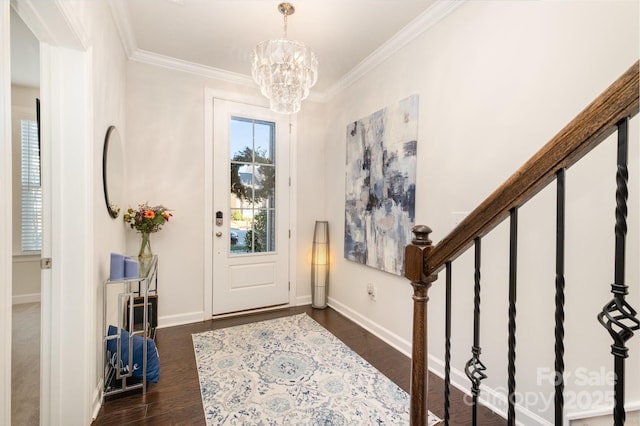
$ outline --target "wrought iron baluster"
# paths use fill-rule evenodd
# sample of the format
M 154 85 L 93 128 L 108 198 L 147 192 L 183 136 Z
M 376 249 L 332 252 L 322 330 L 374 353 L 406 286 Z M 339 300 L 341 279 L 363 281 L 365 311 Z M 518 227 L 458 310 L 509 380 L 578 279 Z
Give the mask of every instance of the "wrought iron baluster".
M 509 298 L 508 321 L 508 411 L 507 422 L 508 426 L 515 426 L 516 422 L 515 415 L 515 399 L 516 401 L 515 390 L 516 386 L 515 379 L 515 362 L 516 354 L 515 350 L 516 342 L 515 336 L 516 330 L 516 293 L 517 263 L 517 242 L 518 220 L 518 209 L 513 207 L 510 211 L 510 253 L 509 276 Z
M 483 372 L 487 369 L 480 360 L 481 349 L 480 344 L 480 279 L 481 275 L 480 271 L 481 263 L 481 239 L 477 236 L 474 241 L 475 255 L 474 290 L 474 330 L 473 337 L 472 358 L 466 363 L 465 372 L 472 384 L 471 392 L 473 397 L 472 402 L 472 424 L 477 426 L 477 404 L 480 391 L 480 382 L 488 376 Z
M 555 379 L 554 381 L 555 389 L 554 401 L 555 405 L 555 426 L 563 426 L 564 393 L 564 322 L 565 314 L 564 310 L 565 300 L 565 282 L 564 271 L 565 249 L 565 183 L 566 171 L 564 168 L 556 171 L 557 183 L 556 224 L 556 264 L 555 287 Z
M 610 285 L 613 299 L 603 307 L 602 312 L 598 314 L 598 320 L 607 330 L 614 341 L 611 347 L 611 352 L 614 356 L 614 372 L 615 376 L 614 397 L 615 401 L 613 413 L 615 426 L 622 426 L 625 420 L 624 401 L 624 361 L 628 356 L 628 349 L 626 343 L 640 327 L 640 321 L 636 318 L 637 313 L 624 298 L 628 293 L 628 286 L 624 284 L 625 266 L 625 247 L 627 230 L 628 168 L 628 127 L 629 119 L 625 118 L 618 123 L 618 147 L 617 154 L 616 193 L 615 254 L 614 283 Z
M 450 261 L 445 263 L 446 271 L 445 306 L 445 360 L 444 383 L 444 419 L 445 426 L 449 426 L 450 416 L 449 410 L 450 408 L 450 371 L 451 349 L 451 297 L 452 275 L 452 265 Z

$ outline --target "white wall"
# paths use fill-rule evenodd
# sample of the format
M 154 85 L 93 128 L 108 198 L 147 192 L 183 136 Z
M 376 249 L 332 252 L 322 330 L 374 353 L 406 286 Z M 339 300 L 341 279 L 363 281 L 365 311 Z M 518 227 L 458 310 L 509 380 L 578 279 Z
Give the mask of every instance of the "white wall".
M 0 227 L 5 238 L 0 239 L 0 282 L 2 282 L 2 289 L 0 293 L 0 339 L 11 342 L 12 330 L 11 300 L 12 290 L 8 283 L 12 281 L 12 245 L 11 238 L 6 237 L 12 235 L 12 208 L 11 185 L 12 181 L 11 140 L 11 102 L 10 95 L 11 77 L 10 64 L 7 60 L 10 56 L 10 6 L 8 2 L 0 3 L 0 127 L 0 205 L 2 209 L 0 216 Z M 11 419 L 11 351 L 10 345 L 4 345 L 0 352 L 0 406 L 0 423 L 9 423 Z
M 343 173 L 341 167 L 326 169 L 326 149 L 324 143 L 329 126 L 327 120 L 327 111 L 324 105 L 311 102 L 304 100 L 302 109 L 298 116 L 297 157 L 292 165 L 297 168 L 295 185 L 297 189 L 295 196 L 296 200 L 296 230 L 295 234 L 296 242 L 295 262 L 297 285 L 297 304 L 311 304 L 311 271 L 310 267 L 313 236 L 315 221 L 329 219 L 325 201 L 327 188 L 325 180 L 327 173 Z M 329 223 L 330 230 L 339 224 Z M 329 288 L 334 277 L 330 276 Z
M 20 124 L 21 120 L 36 120 L 36 99 L 39 95 L 39 89 L 15 85 L 11 85 L 11 92 L 12 123 L 12 150 L 13 178 L 12 191 L 13 227 L 12 244 L 14 254 L 21 254 L 21 150 L 21 131 Z
M 633 1 L 502 2 L 501 1 L 468 2 L 328 103 L 325 117 L 314 125 L 326 130 L 325 190 L 333 253 L 331 304 L 376 331 L 408 354 L 411 331 L 411 290 L 408 281 L 343 259 L 344 171 L 336 171 L 336 165 L 345 164 L 345 131 L 347 124 L 416 92 L 420 97 L 416 215 L 417 223 L 428 224 L 434 231 L 431 237 L 436 243 L 453 228 L 452 212 L 471 211 L 572 118 L 638 59 L 639 45 L 638 3 Z M 595 320 L 596 315 L 611 297 L 615 166 L 615 147 L 607 142 L 569 173 L 569 222 L 567 232 L 567 371 L 575 374 L 612 370 L 609 335 Z M 520 212 L 520 252 L 518 280 L 517 379 L 522 397 L 529 397 L 529 417 L 518 418 L 531 424 L 552 420 L 552 409 L 545 407 L 542 398 L 552 397 L 552 387 L 542 377 L 546 371 L 553 371 L 554 191 L 549 190 Z M 503 225 L 483 241 L 482 300 L 482 359 L 488 369 L 486 396 L 506 388 L 508 226 Z M 471 355 L 473 286 L 472 256 L 466 254 L 454 266 L 453 347 L 454 379 L 469 389 L 468 380 L 460 372 Z M 631 306 L 640 307 L 638 256 L 638 178 L 631 179 L 629 236 L 627 248 Z M 444 358 L 444 273 L 430 291 L 430 353 L 434 362 Z M 640 384 L 632 379 L 640 375 L 640 339 L 630 342 L 631 356 L 627 361 L 627 400 L 640 401 Z M 594 407 L 607 386 L 583 386 L 571 377 L 566 384 L 570 396 L 584 391 L 589 403 L 566 404 L 567 413 Z M 631 170 L 638 174 L 638 146 L 631 143 Z M 377 301 L 369 301 L 365 285 L 370 282 L 377 286 Z M 633 125 L 633 141 L 638 142 L 637 118 Z M 499 405 L 499 398 L 488 402 Z
M 124 251 L 124 229 L 109 218 L 105 208 L 102 187 L 102 146 L 108 125 L 124 126 L 124 70 L 126 58 L 112 20 L 108 2 L 41 2 L 17 1 L 15 6 L 18 12 L 40 41 L 43 114 L 43 186 L 45 210 L 44 226 L 48 233 L 43 249 L 43 256 L 53 257 L 53 268 L 44 273 L 42 314 L 43 322 L 41 402 L 41 416 L 49 424 L 88 424 L 99 407 L 102 357 L 102 283 L 108 274 L 109 251 Z M 74 375 L 68 375 L 67 365 L 74 365 Z
M 92 216 L 94 263 L 92 281 L 95 291 L 90 310 L 95 325 L 94 332 L 95 374 L 92 378 L 91 389 L 95 390 L 92 396 L 92 408 L 95 413 L 100 404 L 98 387 L 102 384 L 102 355 L 103 345 L 102 341 L 103 283 L 109 275 L 110 252 L 124 253 L 126 249 L 126 231 L 123 227 L 121 219 L 123 211 L 117 219 L 111 218 L 107 212 L 103 188 L 102 169 L 104 140 L 109 125 L 115 125 L 121 135 L 123 150 L 126 156 L 129 142 L 124 138 L 128 120 L 125 114 L 125 102 L 126 82 L 125 73 L 127 59 L 112 18 L 108 2 L 99 2 L 80 2 L 85 7 L 80 18 L 86 23 L 92 45 L 92 90 L 94 110 L 93 117 L 92 142 Z M 112 191 L 110 200 L 124 202 L 124 200 L 113 200 L 114 195 Z
M 152 251 L 159 256 L 159 283 L 158 312 L 160 324 L 167 321 L 164 317 L 189 316 L 195 312 L 203 313 L 203 275 L 204 171 L 203 132 L 204 82 L 190 75 L 130 61 L 127 67 L 127 86 L 126 103 L 128 124 L 125 138 L 127 143 L 126 168 L 128 172 L 128 192 L 124 209 L 147 202 L 151 205 L 161 204 L 174 210 L 172 220 L 163 226 L 162 230 L 150 236 Z M 141 238 L 134 230 L 126 229 L 128 253 L 137 253 Z
M 139 203 L 162 204 L 174 210 L 172 219 L 161 231 L 152 235 L 152 251 L 159 256 L 159 284 L 158 313 L 160 326 L 172 325 L 204 319 L 205 302 L 204 298 L 205 262 L 212 261 L 203 257 L 205 209 L 204 112 L 205 90 L 240 98 L 261 97 L 257 89 L 234 84 L 130 60 L 127 69 L 127 142 L 128 198 L 126 207 L 136 207 Z M 294 184 L 298 206 L 303 206 L 292 220 L 296 227 L 293 232 L 298 249 L 296 271 L 297 278 L 295 299 L 300 303 L 310 303 L 308 258 L 314 221 L 323 213 L 323 130 L 316 131 L 308 124 L 310 119 L 301 119 L 298 123 L 297 159 L 292 159 L 292 167 L 299 170 L 299 177 Z M 139 235 L 132 230 L 127 230 L 127 252 L 134 253 L 138 249 Z M 306 101 L 305 108 L 323 115 L 323 107 Z
M 638 5 L 633 1 L 561 2 L 517 2 L 485 1 L 466 4 L 325 105 L 306 101 L 298 119 L 295 195 L 296 299 L 299 303 L 310 302 L 308 258 L 314 220 L 328 219 L 331 227 L 332 259 L 330 296 L 332 305 L 408 353 L 411 333 L 411 288 L 406 280 L 343 259 L 345 133 L 347 124 L 414 93 L 420 94 L 419 152 L 417 220 L 434 228 L 433 241 L 439 241 L 452 227 L 451 211 L 470 211 L 636 60 L 638 55 Z M 159 313 L 161 326 L 202 318 L 205 261 L 202 255 L 204 213 L 204 88 L 255 97 L 255 89 L 133 61 L 126 64 L 126 147 L 128 182 L 127 207 L 144 202 L 161 203 L 175 210 L 173 220 L 151 238 L 154 252 L 160 256 Z M 608 336 L 592 319 L 608 299 L 611 276 L 610 254 L 599 247 L 610 247 L 612 206 L 600 200 L 612 198 L 610 145 L 601 149 L 570 173 L 574 212 L 567 237 L 574 246 L 567 261 L 568 293 L 568 317 L 567 356 L 568 372 L 584 366 L 590 371 L 611 366 Z M 524 391 L 539 391 L 535 370 L 552 364 L 552 318 L 537 319 L 538 299 L 551 303 L 553 282 L 553 192 L 545 191 L 535 203 L 522 209 L 521 223 L 552 230 L 547 234 L 521 230 L 521 257 L 519 279 L 518 380 Z M 482 243 L 487 254 L 483 261 L 483 360 L 489 368 L 488 384 L 494 391 L 506 385 L 506 236 L 503 225 Z M 467 255 L 455 267 L 456 286 L 454 360 L 458 369 L 468 360 L 471 342 L 472 266 Z M 431 356 L 442 359 L 443 277 L 431 289 Z M 629 198 L 632 215 L 628 250 L 630 258 L 638 255 L 637 186 Z M 540 358 L 527 356 L 540 351 L 525 344 L 524 335 L 535 335 L 546 349 Z M 135 252 L 139 243 L 137 233 L 125 229 L 126 252 Z M 630 378 L 638 371 L 637 342 L 631 342 L 633 356 L 628 361 Z M 376 284 L 378 296 L 374 303 L 366 295 L 366 283 Z M 589 324 L 591 340 L 580 339 L 578 325 Z M 630 400 L 640 400 L 640 390 L 631 385 L 627 389 Z M 638 281 L 637 264 L 629 264 L 629 281 Z M 599 349 L 587 358 L 580 357 L 594 341 Z M 585 286 L 599 288 L 587 297 L 577 296 Z M 545 418 L 550 416 L 543 406 L 528 407 Z M 638 289 L 631 289 L 631 304 L 638 307 Z M 638 151 L 635 146 L 631 154 L 637 168 Z M 596 269 L 586 268 L 603 259 L 605 263 Z M 602 157 L 608 158 L 603 170 L 597 164 Z
M 602 416 L 590 417 L 578 420 L 573 420 L 569 422 L 569 426 L 606 426 L 611 425 L 611 416 L 607 415 L 608 416 Z M 630 412 L 632 413 L 627 412 L 625 423 L 629 425 L 640 424 L 640 411 Z
M 14 304 L 21 303 L 38 302 L 40 298 L 40 256 L 23 255 L 21 249 L 21 129 L 20 124 L 21 120 L 36 120 L 36 104 L 35 100 L 39 95 L 39 89 L 22 86 L 12 85 L 11 89 L 12 109 L 12 171 L 13 177 L 12 184 L 13 232 L 12 237 L 13 255 L 12 299 Z

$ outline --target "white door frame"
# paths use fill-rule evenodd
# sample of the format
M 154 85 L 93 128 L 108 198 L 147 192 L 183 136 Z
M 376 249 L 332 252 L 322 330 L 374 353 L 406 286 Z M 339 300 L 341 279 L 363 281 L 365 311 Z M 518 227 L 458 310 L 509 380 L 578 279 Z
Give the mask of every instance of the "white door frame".
M 95 287 L 92 283 L 93 259 L 92 191 L 93 137 L 92 121 L 93 113 L 91 54 L 86 34 L 76 16 L 63 1 L 12 0 L 12 5 L 41 43 L 41 103 L 43 114 L 41 133 L 43 148 L 43 186 L 48 186 L 43 203 L 44 230 L 42 257 L 53 257 L 53 268 L 42 275 L 41 307 L 42 311 L 40 409 L 41 425 L 85 424 L 91 420 L 91 405 L 96 362 L 93 333 L 95 294 Z M 3 171 L 0 177 L 0 200 L 10 214 L 3 214 L 0 225 L 5 232 L 0 247 L 0 262 L 3 290 L 0 295 L 0 334 L 4 343 L 0 366 L 0 424 L 10 424 L 11 408 L 11 268 L 11 156 L 5 157 L 6 152 L 10 153 L 10 85 L 9 1 L 0 1 L 0 20 L 3 29 L 0 35 L 1 86 L 0 115 L 3 130 L 0 151 Z M 68 365 L 74 365 L 74 374 L 69 374 Z
M 93 273 L 93 181 L 92 177 L 93 147 L 91 69 L 91 54 L 82 51 L 41 44 L 41 123 L 43 170 L 43 228 L 48 235 L 43 235 L 42 256 L 54 260 L 51 271 L 43 271 L 41 293 L 41 417 L 50 425 L 83 424 L 92 418 L 92 401 L 94 390 L 96 357 L 95 344 L 95 322 L 96 288 Z M 68 372 L 69 364 L 75 366 L 73 375 Z
M 11 140 L 10 55 L 10 3 L 5 1 L 0 1 L 0 130 L 0 203 L 2 210 L 0 217 L 0 233 L 3 237 L 0 242 L 0 339 L 3 343 L 0 355 L 0 424 L 11 425 L 11 349 L 12 325 L 12 158 Z
M 268 101 L 262 96 L 247 95 L 209 88 L 205 88 L 204 95 L 204 226 L 204 238 L 203 259 L 204 269 L 203 292 L 204 297 L 203 306 L 203 320 L 212 319 L 213 247 L 213 134 L 213 99 L 222 99 L 257 106 L 268 107 Z M 291 180 L 290 193 L 290 200 L 289 223 L 291 234 L 289 241 L 289 279 L 291 284 L 289 292 L 289 305 L 294 306 L 296 302 L 296 237 L 296 211 L 297 199 L 296 195 L 297 189 L 296 182 L 297 170 L 296 166 L 297 150 L 297 136 L 296 116 L 292 115 L 288 117 L 292 130 L 290 134 L 289 176 Z

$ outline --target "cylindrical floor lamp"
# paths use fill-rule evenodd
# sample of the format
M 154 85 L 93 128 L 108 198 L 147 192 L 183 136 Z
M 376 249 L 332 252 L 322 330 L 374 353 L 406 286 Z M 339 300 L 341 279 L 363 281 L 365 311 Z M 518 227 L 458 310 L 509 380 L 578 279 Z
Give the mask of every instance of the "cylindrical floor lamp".
M 312 291 L 312 307 L 322 309 L 327 308 L 327 299 L 329 283 L 329 262 L 330 258 L 329 245 L 329 226 L 327 221 L 316 221 L 314 231 L 312 251 L 311 271 Z

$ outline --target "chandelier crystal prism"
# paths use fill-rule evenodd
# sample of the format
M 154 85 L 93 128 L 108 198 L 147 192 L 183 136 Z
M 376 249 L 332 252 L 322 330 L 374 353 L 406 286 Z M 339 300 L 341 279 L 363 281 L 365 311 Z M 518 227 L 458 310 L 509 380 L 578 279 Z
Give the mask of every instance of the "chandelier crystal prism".
M 287 38 L 287 17 L 296 11 L 290 3 L 280 3 L 277 8 L 284 17 L 284 37 L 260 42 L 252 52 L 252 77 L 258 84 L 263 95 L 270 100 L 270 109 L 278 113 L 293 114 L 300 110 L 301 103 L 309 94 L 310 89 L 317 82 L 318 60 L 313 51 L 302 43 Z

